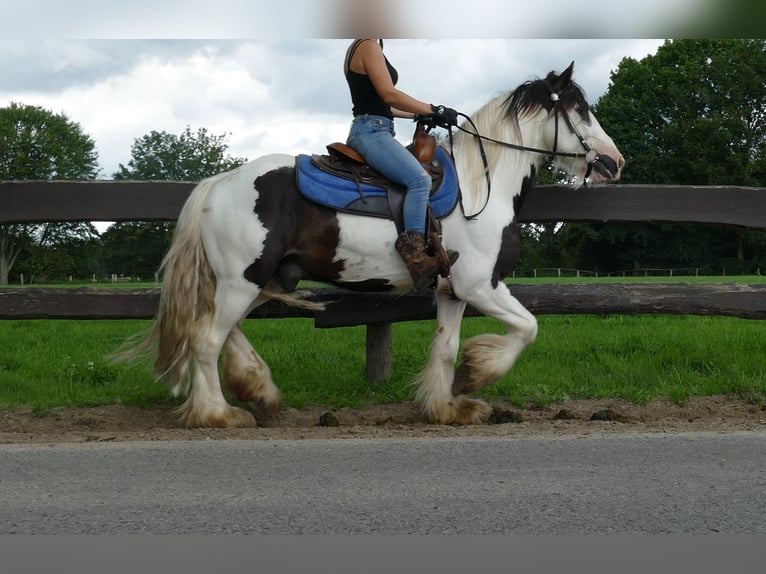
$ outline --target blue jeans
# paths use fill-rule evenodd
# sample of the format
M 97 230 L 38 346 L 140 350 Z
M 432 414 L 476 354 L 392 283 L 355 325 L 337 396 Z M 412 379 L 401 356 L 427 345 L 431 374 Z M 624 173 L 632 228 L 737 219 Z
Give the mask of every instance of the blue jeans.
M 425 219 L 431 185 L 431 178 L 411 152 L 395 139 L 394 121 L 383 116 L 371 115 L 359 115 L 353 121 L 346 143 L 365 157 L 369 165 L 393 181 L 406 187 L 407 191 L 404 201 L 403 212 L 405 230 L 425 233 Z

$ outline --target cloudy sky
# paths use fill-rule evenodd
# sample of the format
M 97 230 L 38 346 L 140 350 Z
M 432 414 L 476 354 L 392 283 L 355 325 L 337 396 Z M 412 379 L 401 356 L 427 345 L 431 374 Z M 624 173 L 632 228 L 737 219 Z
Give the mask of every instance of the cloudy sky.
M 204 127 L 216 135 L 227 134 L 230 154 L 251 159 L 270 152 L 300 153 L 321 151 L 328 142 L 345 139 L 351 117 L 351 102 L 342 72 L 343 55 L 352 37 L 386 37 L 385 51 L 400 73 L 399 88 L 421 100 L 450 106 L 470 114 L 496 94 L 511 90 L 520 83 L 575 62 L 575 77 L 594 103 L 608 87 L 610 75 L 625 57 L 641 58 L 654 53 L 664 40 L 641 39 L 703 35 L 736 11 L 732 7 L 748 0 L 614 0 L 598 3 L 552 0 L 538 3 L 507 0 L 199 0 L 0 0 L 0 108 L 12 102 L 40 106 L 68 116 L 96 141 L 103 178 L 109 179 L 121 163 L 129 162 L 131 143 L 153 130 L 174 133 Z M 402 140 L 411 138 L 412 124 L 399 119 L 397 129 Z
M 65 114 L 94 139 L 99 153 L 102 178 L 110 178 L 120 163 L 128 163 L 132 141 L 154 130 L 180 134 L 186 126 L 207 128 L 213 134 L 228 134 L 230 154 L 251 159 L 269 152 L 301 153 L 322 150 L 327 142 L 345 139 L 351 116 L 350 99 L 342 72 L 343 55 L 350 41 L 346 39 L 222 40 L 99 40 L 4 38 L 0 40 L 0 108 L 14 102 L 41 106 Z M 398 39 L 385 42 L 385 51 L 400 73 L 399 88 L 419 99 L 472 113 L 497 93 L 507 91 L 522 82 L 553 70 L 561 70 L 575 60 L 575 77 L 593 103 L 608 87 L 610 74 L 625 56 L 639 59 L 654 53 L 664 40 L 620 39 L 428 40 Z M 398 135 L 406 140 L 412 133 L 412 122 L 397 120 Z

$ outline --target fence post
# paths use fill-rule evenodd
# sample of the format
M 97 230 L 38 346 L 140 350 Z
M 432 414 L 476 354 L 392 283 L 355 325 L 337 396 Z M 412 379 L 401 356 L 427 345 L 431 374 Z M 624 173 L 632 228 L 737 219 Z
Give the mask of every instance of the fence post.
M 392 371 L 392 351 L 393 329 L 391 323 L 376 323 L 366 325 L 366 378 L 369 383 L 377 383 L 382 382 L 390 378 Z

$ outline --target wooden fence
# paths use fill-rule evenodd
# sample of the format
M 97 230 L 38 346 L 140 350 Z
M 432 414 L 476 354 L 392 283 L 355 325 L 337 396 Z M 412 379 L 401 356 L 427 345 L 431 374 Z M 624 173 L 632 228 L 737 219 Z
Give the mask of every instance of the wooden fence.
M 565 222 L 637 222 L 641 221 L 722 224 L 766 230 L 766 188 L 622 185 L 575 189 L 559 186 L 540 186 L 529 193 L 517 217 L 520 223 Z M 766 285 L 747 285 L 732 283 L 615 283 L 572 285 L 513 285 L 513 294 L 535 314 L 675 314 L 720 315 L 766 320 Z M 0 182 L 0 224 L 73 221 L 175 220 L 194 183 L 185 182 L 88 181 L 84 182 L 37 181 Z M 410 293 L 358 293 L 337 289 L 317 289 L 311 292 L 311 299 L 327 303 L 325 311 L 314 314 L 272 302 L 255 309 L 251 318 L 313 317 L 317 328 L 367 325 L 367 379 L 374 382 L 387 379 L 391 370 L 392 323 L 435 318 L 435 310 L 431 296 Z M 48 318 L 53 319 L 133 319 L 153 317 L 158 307 L 159 289 L 84 289 L 0 288 L 0 319 Z M 479 315 L 470 306 L 465 316 Z

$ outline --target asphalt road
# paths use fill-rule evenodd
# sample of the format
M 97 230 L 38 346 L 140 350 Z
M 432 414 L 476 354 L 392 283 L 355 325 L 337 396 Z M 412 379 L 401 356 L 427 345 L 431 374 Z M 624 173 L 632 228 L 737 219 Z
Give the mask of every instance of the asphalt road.
M 396 534 L 758 533 L 766 533 L 766 431 L 728 434 L 701 433 L 522 438 L 155 442 L 42 445 L 0 445 L 0 534 L 122 534 L 145 533 L 207 534 L 226 533 Z

